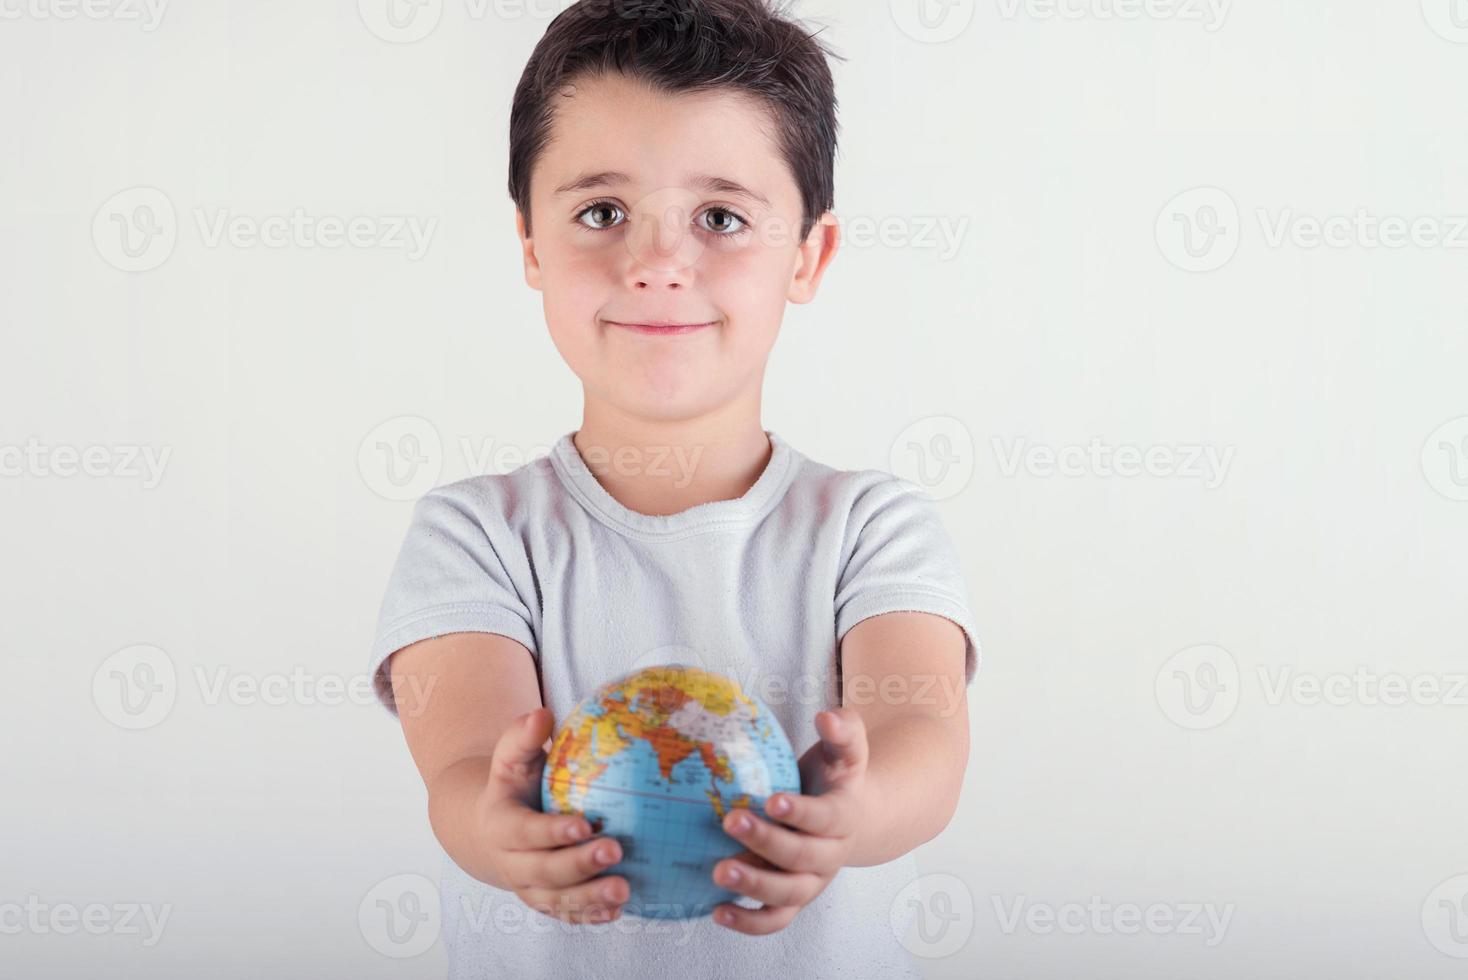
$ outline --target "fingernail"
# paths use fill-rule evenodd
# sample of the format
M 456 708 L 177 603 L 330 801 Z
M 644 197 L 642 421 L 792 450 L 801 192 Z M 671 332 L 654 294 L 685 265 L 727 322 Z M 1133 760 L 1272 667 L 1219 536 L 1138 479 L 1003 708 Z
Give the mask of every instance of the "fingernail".
M 717 913 L 718 922 L 724 925 L 731 925 L 733 921 L 733 914 L 726 910 L 719 910 Z
M 739 814 L 734 817 L 732 823 L 733 829 L 737 832 L 743 832 L 749 829 L 750 825 L 749 818 L 743 814 Z
M 735 867 L 731 866 L 726 868 L 725 873 L 726 881 L 730 884 L 737 884 L 742 878 L 742 873 Z
M 608 885 L 602 889 L 602 894 L 605 900 L 609 902 L 616 902 L 616 885 Z
M 603 863 L 611 863 L 614 858 L 613 851 L 610 846 L 604 845 L 598 849 L 597 854 L 598 860 Z
M 565 836 L 569 840 L 575 840 L 580 839 L 583 835 L 583 825 L 578 822 L 567 825 Z
M 776 815 L 782 815 L 788 812 L 790 805 L 788 798 L 782 796 L 776 797 L 771 801 L 770 808 L 770 812 Z

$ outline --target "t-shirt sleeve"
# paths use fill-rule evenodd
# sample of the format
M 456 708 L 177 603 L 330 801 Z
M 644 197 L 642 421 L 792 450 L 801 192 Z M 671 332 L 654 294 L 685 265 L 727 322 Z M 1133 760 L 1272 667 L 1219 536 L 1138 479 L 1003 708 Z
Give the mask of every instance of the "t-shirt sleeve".
M 931 497 L 916 484 L 893 475 L 861 492 L 853 505 L 851 527 L 856 528 L 854 545 L 840 575 L 835 600 L 837 644 L 851 627 L 870 617 L 891 612 L 908 611 L 932 613 L 953 621 L 962 629 L 965 639 L 965 684 L 971 683 L 979 666 L 980 651 L 958 554 Z
M 374 693 L 392 713 L 397 711 L 385 662 L 400 648 L 424 639 L 457 632 L 485 632 L 511 637 L 536 654 L 535 619 L 509 569 L 526 565 L 523 549 L 515 555 L 516 544 L 502 520 L 492 521 L 452 486 L 432 490 L 415 504 L 412 519 L 392 570 L 380 610 L 370 659 Z

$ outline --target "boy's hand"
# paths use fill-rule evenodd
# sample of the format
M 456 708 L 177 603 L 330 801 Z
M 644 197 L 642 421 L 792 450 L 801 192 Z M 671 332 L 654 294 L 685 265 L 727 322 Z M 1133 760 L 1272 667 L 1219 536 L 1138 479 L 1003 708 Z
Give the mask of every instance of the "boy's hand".
M 544 745 L 553 729 L 553 712 L 543 707 L 517 717 L 499 738 L 493 753 L 489 780 L 477 802 L 479 826 L 483 829 L 486 865 L 530 908 L 569 923 L 601 923 L 618 918 L 630 892 L 625 878 L 618 876 L 596 877 L 623 857 L 617 840 L 610 838 L 590 838 L 592 828 L 584 816 L 542 813 L 539 807 L 542 774 L 546 760 Z
M 714 909 L 714 921 L 738 932 L 761 936 L 785 928 L 802 908 L 816 898 L 844 866 L 852 850 L 860 818 L 860 800 L 867 768 L 868 748 L 865 725 L 855 709 L 848 707 L 819 713 L 815 720 L 820 740 L 798 761 L 803 785 L 810 794 L 775 793 L 766 802 L 765 811 L 780 822 L 769 821 L 742 807 L 726 815 L 723 828 L 749 850 L 715 865 L 714 882 L 764 903 L 761 909 L 748 909 L 732 903 L 722 903 Z M 740 830 L 740 820 L 747 821 L 747 829 Z

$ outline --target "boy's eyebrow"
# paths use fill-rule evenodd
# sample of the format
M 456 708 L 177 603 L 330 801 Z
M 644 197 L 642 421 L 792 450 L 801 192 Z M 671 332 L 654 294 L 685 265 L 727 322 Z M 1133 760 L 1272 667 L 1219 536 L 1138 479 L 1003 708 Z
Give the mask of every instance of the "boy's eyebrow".
M 763 195 L 727 178 L 709 175 L 694 175 L 687 179 L 687 184 L 712 192 L 742 196 L 761 203 L 767 207 L 771 206 L 769 200 Z M 584 174 L 558 187 L 553 193 L 557 196 L 602 186 L 611 186 L 628 183 L 632 180 L 627 174 L 617 171 L 601 171 Z
M 704 175 L 697 175 L 689 179 L 691 184 L 712 192 L 741 196 L 757 201 L 767 207 L 771 206 L 769 200 L 764 196 L 736 182 L 723 177 Z

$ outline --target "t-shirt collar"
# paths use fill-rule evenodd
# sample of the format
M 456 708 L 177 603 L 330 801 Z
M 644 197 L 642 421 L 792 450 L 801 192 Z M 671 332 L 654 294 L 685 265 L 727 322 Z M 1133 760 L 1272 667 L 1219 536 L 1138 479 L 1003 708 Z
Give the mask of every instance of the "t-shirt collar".
M 763 430 L 771 442 L 771 456 L 757 481 L 740 498 L 702 503 L 671 515 L 649 515 L 633 511 L 615 499 L 600 483 L 582 458 L 573 440 L 577 430 L 565 434 L 556 443 L 550 456 L 553 468 L 567 489 L 599 520 L 619 530 L 649 535 L 662 535 L 698 529 L 747 524 L 764 515 L 777 501 L 788 485 L 795 451 L 775 431 Z M 671 468 L 677 463 L 670 457 L 663 465 Z

